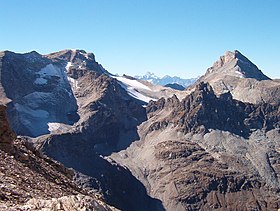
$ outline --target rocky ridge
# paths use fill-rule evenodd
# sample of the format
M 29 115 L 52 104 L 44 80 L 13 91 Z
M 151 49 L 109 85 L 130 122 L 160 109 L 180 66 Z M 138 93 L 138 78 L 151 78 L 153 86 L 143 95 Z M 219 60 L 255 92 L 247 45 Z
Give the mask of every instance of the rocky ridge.
M 197 132 L 201 130 L 209 131 L 209 129 L 217 129 L 230 132 L 237 135 L 247 138 L 252 131 L 260 129 L 267 131 L 280 127 L 280 115 L 279 104 L 273 105 L 266 103 L 255 105 L 234 100 L 230 92 L 222 94 L 218 97 L 215 94 L 211 86 L 203 82 L 197 85 L 194 91 L 180 102 L 178 98 L 174 95 L 173 97 L 166 100 L 163 98 L 158 101 L 150 103 L 147 107 L 147 113 L 150 118 L 154 116 L 158 112 L 156 111 L 162 112 L 169 109 L 172 110 L 171 115 L 160 122 L 154 122 L 149 129 L 150 132 L 154 129 L 163 129 L 170 124 L 176 125 L 182 128 L 183 133 L 190 132 Z

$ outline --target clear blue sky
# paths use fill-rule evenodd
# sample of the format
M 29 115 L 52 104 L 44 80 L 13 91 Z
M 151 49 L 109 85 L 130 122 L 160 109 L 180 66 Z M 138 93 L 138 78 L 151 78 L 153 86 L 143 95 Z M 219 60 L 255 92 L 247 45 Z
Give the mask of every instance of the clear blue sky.
M 143 74 L 150 71 L 162 76 L 166 74 L 180 76 L 186 78 L 195 77 L 204 73 L 208 67 L 212 65 L 215 60 L 226 51 L 238 49 L 261 69 L 267 76 L 280 79 L 280 0 L 274 0 L 74 0 L 2 0 L 0 6 L 0 50 L 9 50 L 17 52 L 26 52 L 34 50 L 44 54 L 64 49 L 83 49 L 96 55 L 96 60 L 112 73 L 125 73 L 131 75 Z

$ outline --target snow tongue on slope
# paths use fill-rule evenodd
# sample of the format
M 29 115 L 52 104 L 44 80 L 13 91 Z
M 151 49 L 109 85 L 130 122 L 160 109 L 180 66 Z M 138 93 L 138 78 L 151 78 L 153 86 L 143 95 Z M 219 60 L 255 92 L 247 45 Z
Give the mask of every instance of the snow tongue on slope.
M 121 86 L 126 90 L 128 94 L 134 98 L 135 98 L 144 102 L 147 103 L 151 100 L 156 101 L 156 99 L 146 96 L 139 91 L 144 90 L 152 91 L 149 87 L 143 84 L 136 80 L 134 80 L 119 76 L 113 76 L 113 78 L 117 79 L 120 83 Z

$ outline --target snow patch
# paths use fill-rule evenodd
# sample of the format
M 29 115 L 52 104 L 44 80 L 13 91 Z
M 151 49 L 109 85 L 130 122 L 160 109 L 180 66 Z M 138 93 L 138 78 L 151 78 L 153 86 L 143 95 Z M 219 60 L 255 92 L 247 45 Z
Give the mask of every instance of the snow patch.
M 47 80 L 43 78 L 37 78 L 34 82 L 34 84 L 38 85 L 42 85 L 47 84 Z
M 48 125 L 48 129 L 50 133 L 51 132 L 55 131 L 59 129 L 61 124 L 59 123 L 54 122 L 50 122 L 46 125 Z
M 24 96 L 25 103 L 26 101 L 25 105 L 29 106 L 31 109 L 35 109 L 50 102 L 52 99 L 53 95 L 52 93 L 40 92 L 34 92 Z
M 142 94 L 137 91 L 132 87 L 126 87 L 126 89 L 129 95 L 135 98 L 145 102 L 148 103 L 149 103 L 150 100 L 152 100 L 156 101 L 156 99 L 151 98 Z
M 57 66 L 56 68 L 53 64 L 48 64 L 47 66 L 41 69 L 38 73 L 42 76 L 55 76 L 60 77 L 61 75 L 60 70 Z
M 151 91 L 151 89 L 147 86 L 143 84 L 136 80 L 132 80 L 124 77 L 115 76 L 112 78 L 116 78 L 119 82 L 120 81 L 122 86 L 128 93 L 132 97 L 147 103 L 151 100 L 152 100 L 156 101 L 157 100 L 150 97 L 144 95 L 137 90 L 146 90 Z
M 48 64 L 48 65 L 40 70 L 40 71 L 36 73 L 39 74 L 39 77 L 35 79 L 34 84 L 38 85 L 42 85 L 47 84 L 48 80 L 49 79 L 54 76 L 61 78 L 59 79 L 63 78 L 63 76 L 61 72 L 60 68 L 57 67 L 52 64 Z
M 236 70 L 235 73 L 236 73 L 238 77 L 243 78 L 244 78 L 244 74 L 243 74 L 240 72 Z
M 135 88 L 135 89 L 139 88 L 137 89 L 143 89 L 151 91 L 151 89 L 147 86 L 143 84 L 136 80 L 132 80 L 124 77 L 113 77 L 115 78 L 119 81 L 126 85 L 126 86 Z
M 72 90 L 76 90 L 80 88 L 78 84 L 78 81 L 77 80 L 72 78 L 68 76 L 67 77 L 67 78 L 71 86 Z
M 49 112 L 46 111 L 41 109 L 32 109 L 27 106 L 21 105 L 17 103 L 16 102 L 15 107 L 18 112 L 24 113 L 35 118 L 48 118 L 49 116 Z
M 65 65 L 65 69 L 67 70 L 67 73 L 72 65 L 71 61 L 70 63 L 69 61 L 66 66 Z

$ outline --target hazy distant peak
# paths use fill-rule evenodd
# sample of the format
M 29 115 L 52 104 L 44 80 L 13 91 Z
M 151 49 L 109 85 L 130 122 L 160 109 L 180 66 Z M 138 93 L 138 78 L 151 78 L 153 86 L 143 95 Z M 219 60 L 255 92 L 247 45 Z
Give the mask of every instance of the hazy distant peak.
M 149 71 L 142 77 L 151 78 L 160 78 L 158 76 L 153 73 Z M 141 77 L 140 75 L 139 77 Z
M 172 77 L 168 75 L 163 76 L 165 77 L 160 77 L 151 72 L 147 72 L 145 75 L 141 76 L 136 76 L 134 77 L 141 80 L 145 80 L 151 82 L 151 83 L 160 85 L 164 86 L 170 84 L 175 84 L 173 83 L 180 85 L 184 87 L 186 87 L 194 83 L 197 79 L 197 78 L 184 79 L 177 76 L 174 76 Z

